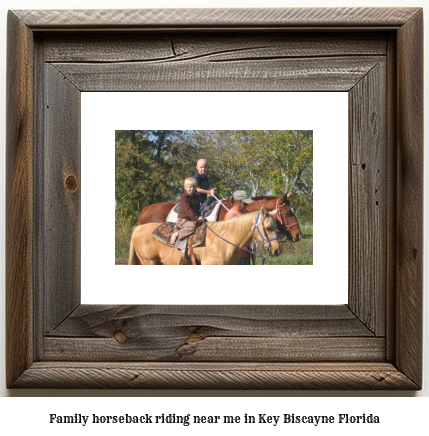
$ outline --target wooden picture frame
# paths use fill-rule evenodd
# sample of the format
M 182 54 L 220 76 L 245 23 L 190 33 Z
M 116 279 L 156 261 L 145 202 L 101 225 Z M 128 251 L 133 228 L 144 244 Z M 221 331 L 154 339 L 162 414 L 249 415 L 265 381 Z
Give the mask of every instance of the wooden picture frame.
M 317 389 L 422 389 L 423 151 L 423 14 L 420 8 L 299 8 L 295 9 L 259 9 L 31 11 L 10 11 L 8 17 L 7 91 L 7 185 L 6 244 L 7 386 L 13 388 Z M 80 303 L 80 93 L 86 91 L 344 91 L 349 92 L 349 303 L 336 306 L 87 306 Z

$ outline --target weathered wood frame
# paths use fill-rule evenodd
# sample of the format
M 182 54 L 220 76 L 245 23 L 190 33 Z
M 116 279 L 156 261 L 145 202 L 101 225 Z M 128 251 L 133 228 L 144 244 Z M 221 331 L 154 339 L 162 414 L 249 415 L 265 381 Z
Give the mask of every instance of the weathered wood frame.
M 345 389 L 420 389 L 422 384 L 423 96 L 423 10 L 416 8 L 322 8 L 306 9 L 74 11 L 10 11 L 8 18 L 7 94 L 7 193 L 6 242 L 7 387 L 52 388 Z M 314 91 L 349 91 L 350 140 L 349 145 L 349 301 L 347 306 L 206 306 L 133 306 L 113 307 L 80 305 L 80 92 L 93 90 L 106 91 L 190 90 L 267 91 L 309 90 Z M 299 43 L 292 55 L 281 40 L 287 35 Z M 330 52 L 329 44 L 316 45 L 317 38 L 331 42 L 341 53 Z M 132 43 L 141 57 L 130 59 L 127 49 Z M 263 48 L 242 41 L 264 39 Z M 141 73 L 144 80 L 135 80 L 135 68 Z M 251 73 L 251 80 L 245 79 L 244 70 Z M 329 72 L 322 58 L 329 59 Z M 155 49 L 160 57 L 152 58 Z

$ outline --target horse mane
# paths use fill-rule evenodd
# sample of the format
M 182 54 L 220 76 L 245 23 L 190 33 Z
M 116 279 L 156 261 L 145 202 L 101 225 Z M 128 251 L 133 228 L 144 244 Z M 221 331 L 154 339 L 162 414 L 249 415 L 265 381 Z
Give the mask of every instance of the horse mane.
M 259 211 L 250 212 L 246 214 L 240 215 L 225 221 L 209 222 L 210 226 L 213 231 L 227 240 L 231 240 L 233 236 L 240 235 L 247 235 L 252 225 L 256 219 L 256 215 L 261 212 Z M 267 214 L 272 220 L 275 224 L 274 216 Z
M 249 231 L 250 227 L 259 211 L 255 211 L 235 217 L 225 221 L 209 222 L 210 226 L 214 232 L 227 239 L 230 235 L 234 235 L 240 233 L 246 233 Z
M 251 196 L 252 200 L 256 201 L 261 200 L 273 200 L 279 198 L 276 196 L 255 196 L 257 197 L 252 197 Z

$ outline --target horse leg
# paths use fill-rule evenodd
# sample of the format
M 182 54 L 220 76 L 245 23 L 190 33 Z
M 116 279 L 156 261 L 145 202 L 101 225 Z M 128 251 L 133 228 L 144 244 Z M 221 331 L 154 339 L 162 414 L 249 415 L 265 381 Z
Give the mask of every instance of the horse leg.
M 145 239 L 145 243 L 141 245 L 142 248 L 138 254 L 140 261 L 142 265 L 158 265 L 162 264 L 160 254 L 156 246 L 157 241 L 154 238 L 150 237 Z
M 158 244 L 159 253 L 160 257 L 160 263 L 164 265 L 180 265 L 181 259 L 181 250 L 175 249 L 177 248 L 172 248 L 164 245 L 158 241 L 156 241 Z
M 155 239 L 149 236 L 152 230 L 152 226 L 146 227 L 149 225 L 139 225 L 134 231 L 131 238 L 130 248 L 129 265 L 155 265 L 160 263 L 159 258 L 156 252 L 154 252 L 152 240 Z
M 131 238 L 130 245 L 129 256 L 128 265 L 136 265 L 138 260 L 132 239 Z
M 141 265 L 158 265 L 161 263 L 157 260 L 153 259 L 141 259 L 139 256 L 139 258 Z

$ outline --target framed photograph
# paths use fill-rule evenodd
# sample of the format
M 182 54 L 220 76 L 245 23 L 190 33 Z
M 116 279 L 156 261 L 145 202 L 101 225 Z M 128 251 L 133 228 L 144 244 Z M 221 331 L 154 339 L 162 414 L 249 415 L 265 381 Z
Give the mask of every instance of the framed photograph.
M 162 304 L 165 300 L 172 304 L 235 304 L 280 305 L 303 304 L 346 304 L 348 279 L 348 96 L 346 92 L 201 92 L 89 93 L 82 93 L 81 193 L 81 253 L 81 304 Z M 287 265 L 288 283 L 283 293 L 275 286 L 266 286 L 266 274 L 252 273 L 252 286 L 246 286 L 246 292 L 231 292 L 231 288 L 241 288 L 242 281 L 238 260 L 227 268 L 219 262 L 235 262 L 229 258 L 233 245 L 217 236 L 220 232 L 214 228 L 211 241 L 196 249 L 197 263 L 210 263 L 210 269 L 198 268 L 192 273 L 195 286 L 189 286 L 188 271 L 180 266 L 181 250 L 172 250 L 162 242 L 155 242 L 155 248 L 171 258 L 168 270 L 169 283 L 160 283 L 159 292 L 150 292 L 151 284 L 159 281 L 159 265 L 145 265 L 145 269 L 124 267 L 129 261 L 131 235 L 137 223 L 154 222 L 147 236 L 164 221 L 177 222 L 174 210 L 183 191 L 183 180 L 195 174 L 198 155 L 206 158 L 211 182 L 225 200 L 222 204 L 212 202 L 213 210 L 208 216 L 208 227 L 214 221 L 223 220 L 231 207 L 228 197 L 236 190 L 245 190 L 254 200 L 245 211 L 257 213 L 263 207 L 272 212 L 280 199 L 290 192 L 290 203 L 296 216 L 287 217 L 285 207 L 282 220 L 291 220 L 291 234 L 279 223 L 279 256 L 273 256 L 267 245 L 256 244 L 255 265 Z M 345 235 L 338 239 L 320 229 L 326 213 L 324 200 L 329 187 L 335 186 L 335 197 L 343 200 L 329 202 L 329 213 L 336 218 L 335 233 Z M 210 260 L 211 243 L 216 243 L 225 258 Z M 99 185 L 99 178 L 94 175 L 93 161 L 104 171 L 103 190 Z M 163 127 L 183 127 L 177 130 L 141 130 L 142 127 Z M 100 209 L 110 216 L 115 215 L 115 229 L 111 219 L 99 220 Z M 316 284 L 321 282 L 330 283 L 328 292 L 321 292 Z M 335 258 L 339 273 L 334 276 L 331 271 L 331 258 Z M 293 180 L 297 188 L 292 190 L 285 186 L 285 178 Z M 115 250 L 115 265 L 106 270 L 105 265 L 110 263 Z M 143 210 L 151 211 L 153 218 L 144 219 Z M 223 280 L 228 280 L 228 286 L 219 286 Z M 98 253 L 94 260 L 93 249 L 96 245 Z M 207 130 L 183 129 L 191 126 Z M 331 165 L 336 171 L 325 171 Z M 313 246 L 313 233 L 318 243 Z M 165 141 L 161 149 L 158 141 Z
M 423 11 L 418 8 L 297 8 L 289 9 L 92 10 L 14 11 L 8 12 L 6 180 L 6 248 L 7 386 L 11 388 L 185 389 L 420 390 L 422 385 L 423 215 Z M 308 266 L 310 276 L 323 264 L 325 276 L 305 286 L 318 294 L 328 294 L 333 283 L 342 290 L 346 301 L 320 302 L 316 296 L 292 302 L 277 297 L 287 292 L 301 293 L 303 288 L 288 265 L 258 265 L 247 269 L 243 294 L 228 302 L 219 297 L 232 286 L 222 275 L 207 279 L 209 300 L 199 300 L 181 291 L 169 295 L 166 288 L 175 287 L 174 274 L 184 274 L 179 266 L 153 267 L 115 265 L 113 257 L 114 169 L 107 162 L 113 158 L 114 130 L 153 128 L 204 129 L 313 129 L 316 166 L 333 179 L 315 184 L 314 201 L 318 203 L 314 246 L 323 253 Z M 249 95 L 255 103 L 256 122 L 231 124 L 173 123 L 176 114 L 206 112 L 210 119 L 223 119 L 203 106 L 222 96 L 225 113 L 234 103 L 243 112 L 251 106 L 245 99 Z M 122 297 L 135 285 L 105 277 L 116 269 L 151 272 L 136 301 Z M 293 112 L 286 104 L 294 94 L 306 104 L 293 126 L 288 124 Z M 107 223 L 108 256 L 104 258 L 100 223 Z M 339 241 L 347 242 L 346 253 L 327 250 Z M 345 109 L 337 115 L 331 106 L 337 95 Z M 333 130 L 345 131 L 346 135 L 336 149 Z M 258 124 L 264 111 L 279 122 Z M 130 100 L 114 100 L 122 97 L 140 102 L 135 111 Z M 150 114 L 161 123 L 146 124 Z M 189 113 L 189 101 L 201 109 Z M 133 118 L 141 107 L 141 125 Z M 214 267 L 204 265 L 197 274 Z M 89 213 L 91 203 L 100 205 Z

